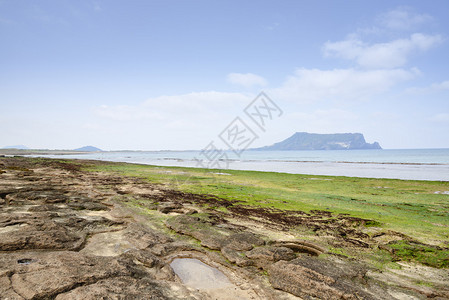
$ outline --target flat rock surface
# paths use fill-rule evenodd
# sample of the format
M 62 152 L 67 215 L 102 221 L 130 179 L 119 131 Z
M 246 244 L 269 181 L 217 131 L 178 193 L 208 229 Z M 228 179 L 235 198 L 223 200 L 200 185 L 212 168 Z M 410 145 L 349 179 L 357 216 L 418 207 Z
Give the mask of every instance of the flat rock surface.
M 267 232 L 275 232 L 279 237 L 290 226 L 307 225 L 324 231 L 341 230 L 346 233 L 340 241 L 347 243 L 351 238 L 356 247 L 369 247 L 370 239 L 354 226 L 364 220 L 341 216 L 333 225 L 311 214 L 262 210 L 239 206 L 231 201 L 208 195 L 187 194 L 135 178 L 83 171 L 81 165 L 100 162 L 84 162 L 74 163 L 42 159 L 0 158 L 0 299 L 323 299 L 422 299 L 428 297 L 443 299 L 449 295 L 447 289 L 415 286 L 397 280 L 393 286 L 389 284 L 404 274 L 387 277 L 368 268 L 363 264 L 336 256 L 323 256 L 326 248 L 307 241 L 275 239 Z M 228 207 L 229 215 L 203 208 L 205 204 Z M 446 282 L 446 274 L 442 272 L 438 282 Z M 182 265 L 183 260 L 191 265 Z M 248 216 L 261 219 L 256 221 Z

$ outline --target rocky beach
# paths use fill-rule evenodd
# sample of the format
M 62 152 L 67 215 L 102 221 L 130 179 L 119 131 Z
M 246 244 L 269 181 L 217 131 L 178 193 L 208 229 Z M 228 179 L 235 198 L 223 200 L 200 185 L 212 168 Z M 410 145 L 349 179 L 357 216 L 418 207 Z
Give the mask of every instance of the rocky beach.
M 319 210 L 307 212 L 248 206 L 231 199 L 225 199 L 212 194 L 197 194 L 177 190 L 169 185 L 154 183 L 141 178 L 106 172 L 91 172 L 87 168 L 98 165 L 115 165 L 110 162 L 57 160 L 37 158 L 3 157 L 0 161 L 0 299 L 7 299 L 427 299 L 449 299 L 449 274 L 446 269 L 400 261 L 401 269 L 377 269 L 362 261 L 330 250 L 337 246 L 365 253 L 378 249 L 394 252 L 388 245 L 392 241 L 402 240 L 413 242 L 412 238 L 395 231 L 384 231 L 379 235 L 368 227 L 372 220 Z M 199 263 L 187 264 L 176 272 L 174 261 L 178 262 L 183 259 L 197 259 Z M 199 271 L 195 269 L 200 262 L 210 267 L 210 271 Z M 225 275 L 225 283 L 217 281 L 221 275 Z M 202 281 L 201 287 L 190 283 Z

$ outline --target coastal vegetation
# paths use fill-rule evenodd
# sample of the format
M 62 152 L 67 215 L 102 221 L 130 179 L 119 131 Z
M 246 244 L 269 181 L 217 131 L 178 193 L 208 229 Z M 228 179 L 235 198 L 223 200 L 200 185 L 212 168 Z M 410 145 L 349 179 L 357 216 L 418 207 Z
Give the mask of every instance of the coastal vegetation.
M 337 220 L 340 215 L 348 215 L 352 217 L 363 219 L 363 232 L 372 237 L 380 237 L 394 231 L 398 236 L 403 235 L 399 242 L 392 238 L 387 247 L 392 260 L 414 261 L 437 267 L 449 267 L 449 182 L 359 178 L 351 177 L 304 175 L 268 172 L 202 169 L 198 168 L 166 167 L 121 163 L 102 163 L 91 165 L 88 170 L 98 172 L 105 172 L 142 178 L 150 182 L 163 185 L 187 193 L 212 195 L 232 202 L 231 206 L 221 206 L 215 202 L 209 206 L 221 211 L 228 211 L 234 206 L 242 206 L 248 208 L 260 208 L 272 211 L 283 211 L 311 213 L 318 211 L 325 211 L 331 213 L 325 218 Z

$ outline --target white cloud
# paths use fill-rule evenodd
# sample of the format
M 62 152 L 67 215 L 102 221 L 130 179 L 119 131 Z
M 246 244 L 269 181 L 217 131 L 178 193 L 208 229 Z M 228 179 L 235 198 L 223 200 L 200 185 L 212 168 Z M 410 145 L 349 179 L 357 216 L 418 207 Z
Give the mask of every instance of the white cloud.
M 378 17 L 378 21 L 384 26 L 390 29 L 397 30 L 407 30 L 412 29 L 418 26 L 429 22 L 433 20 L 433 18 L 426 14 L 422 14 L 414 13 L 410 8 L 404 7 L 400 7 L 382 14 Z
M 263 86 L 267 85 L 267 81 L 262 77 L 258 75 L 251 73 L 229 73 L 227 77 L 228 81 L 233 84 L 240 85 L 246 88 L 250 88 L 254 86 Z
M 300 112 L 298 111 L 286 114 L 280 122 L 282 122 L 286 128 L 289 128 L 289 132 L 294 131 L 303 131 L 315 133 L 327 133 L 350 132 L 357 131 L 360 123 L 360 117 L 356 114 L 350 111 L 336 108 L 331 108 L 327 109 L 320 109 L 309 111 Z M 276 140 L 280 140 L 278 136 Z
M 365 28 L 359 28 L 342 40 L 334 42 L 328 41 L 323 45 L 322 50 L 326 57 L 336 57 L 341 58 L 355 62 L 360 67 L 376 69 L 385 69 L 403 67 L 408 63 L 412 54 L 426 51 L 442 43 L 444 39 L 440 34 L 428 34 L 416 31 L 400 38 L 393 39 L 385 37 L 397 36 L 402 33 L 401 30 L 413 30 L 422 25 L 432 20 L 431 16 L 424 14 L 419 14 L 406 7 L 400 7 L 377 16 L 375 25 Z
M 435 83 L 431 85 L 431 89 L 436 90 L 449 90 L 449 80 L 445 81 L 444 81 L 440 83 Z
M 188 124 L 201 124 L 202 121 L 213 119 L 231 112 L 240 106 L 242 110 L 252 98 L 251 96 L 239 93 L 230 93 L 211 91 L 209 92 L 195 92 L 187 94 L 167 96 L 167 95 L 151 98 L 137 105 L 126 105 L 108 106 L 104 105 L 96 108 L 94 113 L 103 118 L 118 121 L 133 121 L 166 122 L 169 126 L 182 128 Z
M 183 149 L 203 147 L 218 135 L 229 122 L 237 116 L 243 114 L 243 110 L 255 96 L 250 94 L 209 91 L 151 98 L 136 105 L 99 106 L 95 110 L 95 126 L 89 125 L 90 130 L 111 138 L 120 136 L 120 143 L 130 145 L 137 149 L 177 149 L 181 144 Z M 278 123 L 276 133 L 285 132 L 288 136 L 293 123 L 296 131 L 300 128 L 305 131 L 324 132 L 362 131 L 360 117 L 349 110 L 341 109 L 341 104 L 345 105 L 353 101 L 366 100 L 416 76 L 416 71 L 399 69 L 377 70 L 338 69 L 331 70 L 310 69 L 298 69 L 292 76 L 288 77 L 280 87 L 267 91 L 268 95 L 286 112 L 300 112 L 284 116 Z M 304 103 L 320 101 L 326 103 L 326 109 L 301 110 Z M 135 138 L 141 133 L 144 138 L 143 142 Z M 265 142 L 261 139 L 259 142 L 261 147 Z M 152 141 L 159 141 L 153 145 Z
M 439 35 L 429 35 L 418 33 L 414 33 L 409 38 L 403 39 L 399 39 L 384 43 L 368 44 L 362 41 L 355 36 L 351 36 L 345 40 L 337 42 L 326 42 L 323 47 L 324 56 L 331 56 L 338 57 L 349 60 L 355 60 L 360 66 L 368 68 L 395 68 L 403 66 L 407 63 L 409 55 L 415 51 L 425 51 L 441 43 L 444 39 Z
M 449 80 L 447 80 L 442 82 L 436 83 L 434 83 L 429 86 L 425 87 L 413 87 L 406 89 L 406 92 L 410 94 L 425 93 L 433 92 L 444 91 L 449 90 Z
M 399 114 L 395 112 L 385 111 L 376 111 L 371 113 L 371 117 L 373 120 L 382 121 L 394 121 L 399 119 Z
M 377 70 L 336 69 L 332 70 L 308 69 L 298 69 L 293 76 L 289 77 L 280 88 L 274 89 L 268 92 L 275 98 L 291 100 L 297 102 L 310 102 L 328 99 L 340 101 L 352 101 L 361 99 L 365 99 L 388 90 L 389 89 L 399 83 L 411 79 L 416 76 L 416 70 L 409 71 L 401 69 Z
M 144 102 L 144 106 L 147 107 L 166 109 L 181 111 L 202 111 L 205 109 L 216 109 L 220 107 L 232 106 L 238 104 L 245 104 L 250 98 L 251 96 L 240 93 L 219 92 L 215 91 L 209 91 L 207 92 L 194 92 L 186 94 L 170 96 L 166 95 L 148 99 Z
M 297 112 L 289 114 L 288 117 L 293 119 L 297 122 L 300 122 L 309 124 L 313 123 L 313 128 L 319 128 L 322 126 L 315 126 L 321 124 L 326 123 L 326 125 L 340 123 L 344 123 L 350 121 L 358 120 L 358 116 L 352 112 L 345 110 L 334 108 L 329 109 L 318 109 L 308 113 L 304 112 Z M 326 128 L 325 131 L 332 131 L 332 128 Z
M 121 105 L 113 106 L 103 105 L 95 109 L 95 112 L 98 116 L 116 121 L 128 121 L 150 119 L 162 119 L 162 113 L 155 113 L 150 110 L 145 110 L 140 106 L 135 106 Z
M 129 145 L 137 149 L 199 149 L 205 146 L 221 132 L 238 114 L 242 114 L 244 109 L 251 101 L 255 95 L 248 95 L 240 93 L 231 93 L 211 91 L 207 92 L 197 92 L 178 95 L 154 97 L 135 105 L 102 106 L 95 108 L 94 112 L 96 119 L 97 132 L 111 137 L 120 136 L 120 144 Z

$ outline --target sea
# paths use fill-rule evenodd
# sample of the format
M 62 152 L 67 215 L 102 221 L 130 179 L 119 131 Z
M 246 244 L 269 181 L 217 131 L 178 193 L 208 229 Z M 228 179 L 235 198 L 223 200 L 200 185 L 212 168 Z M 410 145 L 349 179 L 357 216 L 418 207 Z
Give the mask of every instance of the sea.
M 383 149 L 381 150 L 325 150 L 303 151 L 263 151 L 247 150 L 237 154 L 231 151 L 225 151 L 221 153 L 210 151 L 119 151 L 101 152 L 73 155 L 45 155 L 45 157 L 79 159 L 87 159 L 144 164 L 160 166 L 209 167 L 215 169 L 220 169 L 220 173 L 225 173 L 226 169 L 277 172 L 299 174 L 340 176 L 375 178 L 385 178 L 411 180 L 449 181 L 449 149 Z

